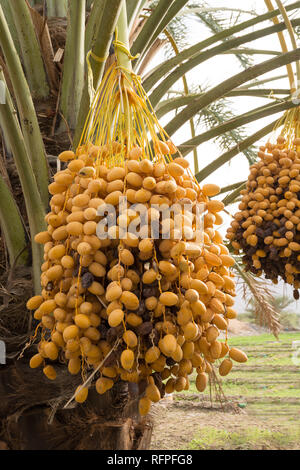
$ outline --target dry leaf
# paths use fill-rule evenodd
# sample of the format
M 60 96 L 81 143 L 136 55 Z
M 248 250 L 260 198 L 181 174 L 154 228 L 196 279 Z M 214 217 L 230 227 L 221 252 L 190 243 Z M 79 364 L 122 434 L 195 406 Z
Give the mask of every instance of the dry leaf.
M 53 62 L 58 63 L 60 63 L 64 54 L 64 50 L 65 49 L 59 48 L 55 54 L 54 59 L 53 57 Z
M 51 39 L 47 23 L 44 17 L 39 14 L 36 10 L 32 8 L 27 2 L 28 7 L 30 11 L 34 27 L 39 41 L 43 59 L 51 89 L 54 90 L 58 90 L 59 86 L 59 80 L 56 66 L 54 62 L 54 53 Z

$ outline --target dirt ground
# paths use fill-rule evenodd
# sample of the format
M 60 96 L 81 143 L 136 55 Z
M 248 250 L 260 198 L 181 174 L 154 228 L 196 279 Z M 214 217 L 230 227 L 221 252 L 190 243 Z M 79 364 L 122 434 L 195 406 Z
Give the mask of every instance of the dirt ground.
M 154 431 L 152 441 L 152 449 L 159 450 L 163 450 L 168 449 L 172 450 L 181 449 L 187 449 L 190 442 L 194 437 L 197 432 L 201 432 L 202 427 L 212 426 L 218 428 L 224 428 L 227 430 L 237 430 L 242 426 L 262 424 L 254 417 L 248 416 L 246 412 L 233 405 L 227 406 L 222 410 L 221 408 L 211 408 L 211 404 L 200 401 L 198 402 L 192 402 L 188 400 L 178 401 L 172 400 L 172 397 L 168 397 L 153 407 L 152 415 L 154 422 Z
M 232 335 L 229 343 L 246 351 L 249 359 L 247 364 L 235 365 L 231 373 L 222 380 L 222 389 L 226 399 L 222 405 L 216 400 L 210 401 L 209 393 L 198 394 L 195 384 L 195 377 L 191 377 L 189 391 L 166 396 L 161 402 L 152 406 L 152 414 L 154 425 L 152 444 L 152 450 L 211 449 L 245 449 L 249 450 L 268 449 L 300 449 L 300 381 L 299 370 L 300 360 L 295 362 L 294 342 L 300 342 L 300 332 L 283 333 L 278 341 L 270 335 L 264 334 L 257 336 L 243 331 L 244 337 Z
M 259 440 L 259 434 L 269 436 L 282 433 L 282 428 L 276 424 L 259 418 L 250 414 L 246 411 L 233 404 L 228 405 L 223 408 L 213 407 L 207 402 L 176 401 L 168 398 L 153 407 L 152 413 L 154 424 L 154 428 L 151 449 L 158 450 L 208 449 L 226 449 L 230 448 L 235 450 L 246 449 L 278 450 L 283 449 L 299 449 L 299 445 L 295 442 L 287 443 L 270 439 L 264 440 Z M 240 436 L 239 442 L 230 445 L 227 438 L 232 434 Z M 253 429 L 257 435 L 253 437 L 242 433 Z M 221 441 L 218 435 L 214 436 L 213 430 L 221 434 Z M 196 437 L 201 439 L 200 445 Z
M 232 319 L 228 328 L 228 334 L 231 336 L 239 335 L 240 336 L 256 335 L 261 334 L 267 331 L 265 328 L 253 323 L 254 324 L 250 323 L 242 322 L 236 319 Z

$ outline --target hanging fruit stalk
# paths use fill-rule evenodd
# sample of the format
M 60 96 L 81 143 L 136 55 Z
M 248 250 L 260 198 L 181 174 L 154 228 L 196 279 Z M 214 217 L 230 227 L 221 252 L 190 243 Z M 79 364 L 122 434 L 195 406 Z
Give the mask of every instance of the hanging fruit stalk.
M 247 269 L 259 276 L 263 274 L 276 284 L 280 278 L 294 287 L 294 297 L 299 299 L 300 277 L 300 147 L 299 107 L 287 112 L 277 125 L 273 135 L 280 131 L 280 136 L 260 148 L 258 154 L 260 161 L 251 166 L 246 189 L 241 191 L 242 201 L 239 205 L 239 211 L 235 215 L 230 227 L 226 233 L 236 254 L 243 252 L 243 261 Z
M 42 338 L 38 346 L 38 352 L 30 361 L 31 368 L 41 367 L 49 379 L 55 379 L 55 361 L 64 361 L 71 375 L 81 374 L 83 383 L 74 393 L 74 399 L 81 403 L 88 397 L 88 387 L 95 385 L 97 392 L 102 395 L 120 381 L 138 383 L 140 395 L 139 414 L 147 415 L 152 402 L 157 402 L 167 393 L 189 389 L 189 375 L 196 369 L 198 391 L 204 391 L 214 364 L 218 367 L 222 376 L 230 372 L 232 361 L 245 362 L 248 356 L 219 339 L 222 331 L 226 335 L 229 320 L 237 316 L 234 308 L 235 285 L 231 268 L 234 262 L 215 227 L 223 223 L 220 213 L 224 207 L 223 203 L 209 198 L 219 193 L 220 188 L 213 184 L 199 185 L 189 170 L 188 162 L 180 156 L 173 159 L 177 149 L 160 126 L 138 76 L 132 73 L 128 62 L 131 57 L 122 30 L 122 12 L 115 46 L 118 50 L 119 63 L 111 65 L 98 89 L 76 152 L 66 151 L 58 156 L 66 167 L 56 174 L 49 187 L 51 212 L 46 216 L 48 228 L 36 236 L 36 242 L 44 245 L 44 260 L 41 277 L 42 293 L 30 299 L 27 305 L 42 328 Z
M 286 112 L 282 118 L 276 123 L 272 137 L 265 146 L 261 146 L 258 153 L 260 161 L 251 166 L 246 188 L 241 191 L 242 201 L 239 205 L 240 212 L 236 213 L 230 227 L 227 231 L 227 236 L 236 254 L 243 253 L 243 261 L 247 270 L 259 276 L 263 275 L 275 284 L 281 279 L 294 287 L 294 298 L 299 299 L 300 277 L 300 135 L 300 108 L 298 107 Z M 281 2 L 276 0 L 286 23 L 294 48 L 296 45 L 292 29 L 284 8 Z M 287 69 L 292 96 L 295 90 L 294 75 L 290 64 Z M 282 33 L 278 33 L 280 42 L 283 52 L 287 52 L 286 42 Z M 274 10 L 271 0 L 264 0 L 270 12 Z M 274 16 L 273 22 L 278 25 L 278 19 Z
M 114 66 L 105 77 L 102 86 L 98 91 L 82 141 L 76 152 L 66 151 L 59 156 L 67 167 L 56 174 L 49 188 L 52 198 L 50 203 L 51 211 L 47 216 L 48 230 L 36 236 L 36 242 L 44 244 L 45 253 L 41 279 L 43 289 L 42 294 L 29 300 L 28 309 L 35 310 L 34 318 L 42 324 L 43 339 L 39 344 L 39 352 L 31 361 L 31 367 L 43 366 L 45 374 L 51 379 L 55 377 L 52 362 L 60 358 L 65 360 L 71 374 L 81 374 L 86 380 L 90 369 L 100 367 L 95 389 L 103 394 L 119 380 L 138 382 L 141 394 L 140 413 L 147 413 L 152 401 L 156 401 L 166 393 L 188 389 L 190 375 L 194 369 L 198 372 L 197 386 L 200 391 L 204 390 L 212 364 L 220 364 L 220 372 L 223 376 L 232 366 L 231 360 L 246 361 L 246 356 L 230 350 L 226 342 L 220 341 L 220 333 L 227 331 L 229 319 L 237 317 L 234 308 L 235 286 L 230 269 L 234 262 L 215 227 L 223 222 L 220 213 L 223 203 L 209 199 L 220 191 L 215 184 L 199 186 L 188 170 L 188 163 L 181 156 L 172 160 L 171 154 L 177 152 L 149 109 L 139 81 L 134 75 L 132 85 L 124 72 Z M 140 204 L 149 217 L 138 236 L 129 228 L 140 224 L 141 214 L 137 211 L 136 204 Z M 205 211 L 203 232 L 197 232 L 197 204 L 203 204 Z M 164 204 L 166 210 L 175 203 L 182 209 L 165 220 L 159 210 Z M 78 390 L 77 401 L 82 401 L 87 395 L 86 386 Z M 125 212 L 120 212 L 119 203 L 122 196 L 128 197 Z M 123 119 L 122 108 L 124 101 L 128 106 L 129 123 Z M 116 218 L 107 226 L 111 208 L 116 208 Z M 157 239 L 151 235 L 158 220 L 159 235 Z M 184 205 L 189 207 L 183 214 Z M 223 361 L 228 352 L 230 357 Z

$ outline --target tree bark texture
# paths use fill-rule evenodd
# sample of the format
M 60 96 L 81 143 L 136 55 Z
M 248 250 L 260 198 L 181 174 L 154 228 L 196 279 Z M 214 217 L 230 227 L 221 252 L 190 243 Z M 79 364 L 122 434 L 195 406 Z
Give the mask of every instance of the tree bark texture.
M 89 399 L 82 405 L 73 402 L 68 409 L 62 409 L 76 386 L 76 378 L 71 379 L 66 387 L 66 381 L 69 374 L 63 369 L 59 372 L 57 380 L 51 383 L 43 376 L 41 370 L 31 370 L 24 360 L 0 369 L 0 418 L 1 424 L 0 439 L 10 450 L 118 450 L 149 449 L 152 431 L 152 422 L 146 418 L 141 419 L 138 413 L 138 390 L 135 384 L 120 382 L 103 395 L 99 395 L 92 387 L 89 392 Z

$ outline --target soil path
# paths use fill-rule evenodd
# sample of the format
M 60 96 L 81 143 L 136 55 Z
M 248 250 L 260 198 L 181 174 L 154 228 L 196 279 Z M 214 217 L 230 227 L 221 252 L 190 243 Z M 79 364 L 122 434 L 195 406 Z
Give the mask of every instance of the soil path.
M 184 400 L 176 401 L 168 397 L 157 404 L 153 406 L 152 415 L 154 423 L 154 428 L 151 446 L 152 450 L 178 450 L 189 449 L 191 441 L 198 435 L 201 435 L 201 429 L 210 427 L 230 433 L 244 431 L 254 427 L 264 430 L 273 432 L 280 431 L 279 427 L 271 422 L 263 420 L 250 414 L 243 409 L 240 409 L 237 404 L 229 403 L 222 408 L 218 405 L 211 406 L 209 402 Z M 274 448 L 262 445 L 261 449 Z M 276 448 L 282 448 L 281 446 L 277 446 Z

